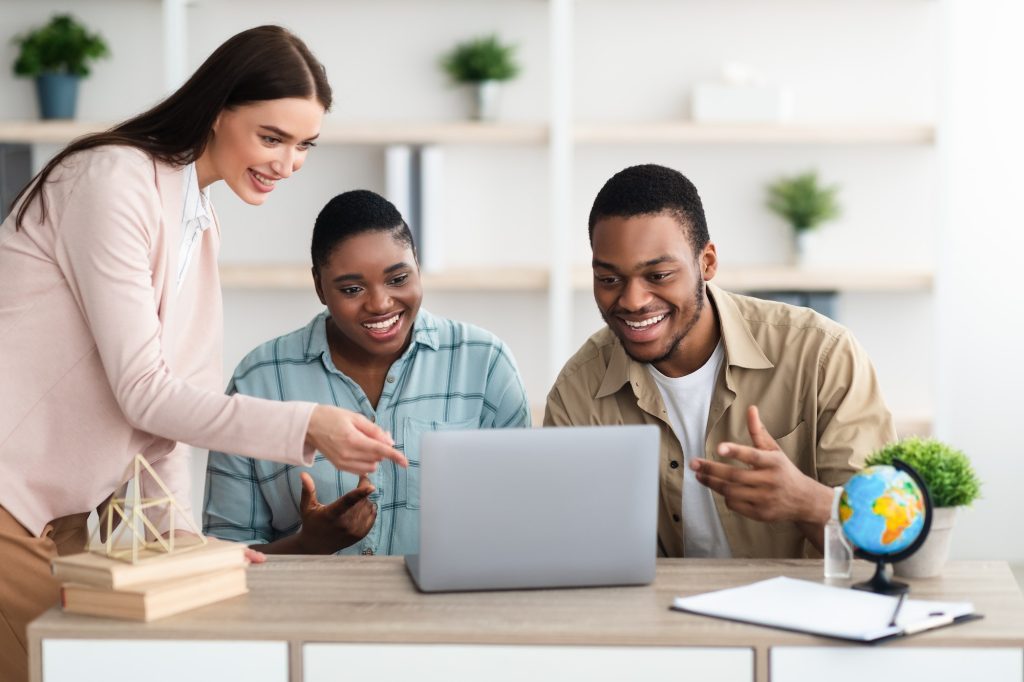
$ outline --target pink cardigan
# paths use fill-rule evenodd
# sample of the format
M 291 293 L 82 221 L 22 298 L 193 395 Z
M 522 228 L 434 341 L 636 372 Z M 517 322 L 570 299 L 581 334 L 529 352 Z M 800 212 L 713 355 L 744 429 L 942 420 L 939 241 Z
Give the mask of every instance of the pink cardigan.
M 51 519 L 94 509 L 127 478 L 132 457 L 142 452 L 184 506 L 189 504 L 190 471 L 186 447 L 175 449 L 176 442 L 301 465 L 311 465 L 313 452 L 303 444 L 314 403 L 272 401 L 222 393 L 222 302 L 217 263 L 220 239 L 218 223 L 204 232 L 180 291 L 176 291 L 177 260 L 182 232 L 183 173 L 180 167 L 164 164 L 131 147 L 107 146 L 73 155 L 45 186 L 49 218 L 40 222 L 36 204 L 29 208 L 22 230 L 14 231 L 14 210 L 0 226 L 0 505 L 37 536 Z

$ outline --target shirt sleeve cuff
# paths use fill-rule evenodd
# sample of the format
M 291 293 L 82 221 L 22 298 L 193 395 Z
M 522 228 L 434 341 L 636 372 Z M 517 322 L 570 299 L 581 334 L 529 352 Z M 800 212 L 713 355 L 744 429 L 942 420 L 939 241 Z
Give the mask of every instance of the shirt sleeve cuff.
M 313 412 L 317 405 L 316 403 L 301 403 L 297 415 L 296 422 L 300 427 L 300 432 L 298 435 L 299 451 L 298 452 L 297 463 L 302 466 L 308 467 L 313 465 L 316 449 L 306 441 L 306 437 Z

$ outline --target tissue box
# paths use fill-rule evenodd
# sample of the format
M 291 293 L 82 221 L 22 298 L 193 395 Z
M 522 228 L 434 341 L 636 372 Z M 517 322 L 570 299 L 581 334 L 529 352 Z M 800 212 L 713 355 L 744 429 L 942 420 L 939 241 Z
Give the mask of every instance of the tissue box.
M 692 117 L 696 122 L 733 123 L 742 123 L 785 122 L 791 118 L 792 108 L 792 98 L 789 89 L 772 86 L 763 86 L 716 84 L 698 84 L 693 88 L 692 107 Z

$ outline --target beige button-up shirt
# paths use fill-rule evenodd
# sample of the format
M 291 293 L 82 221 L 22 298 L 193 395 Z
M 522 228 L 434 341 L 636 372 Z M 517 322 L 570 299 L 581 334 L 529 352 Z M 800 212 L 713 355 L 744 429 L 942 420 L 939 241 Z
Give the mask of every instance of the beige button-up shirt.
M 758 405 L 762 422 L 784 452 L 804 474 L 828 486 L 842 485 L 863 463 L 866 456 L 896 438 L 892 417 L 882 398 L 875 372 L 866 354 L 847 329 L 811 310 L 730 293 L 708 284 L 708 291 L 718 319 L 726 355 L 711 401 L 703 457 L 719 462 L 715 447 L 723 441 L 751 444 L 745 416 L 748 405 Z M 581 425 L 654 424 L 661 429 L 659 525 L 658 530 L 659 552 L 675 558 L 683 554 L 682 494 L 684 453 L 672 429 L 659 390 L 644 366 L 628 357 L 615 335 L 606 327 L 592 336 L 566 364 L 548 395 L 544 426 Z M 800 557 L 806 553 L 804 536 L 794 523 L 762 523 L 728 510 L 721 495 L 712 495 L 734 558 Z

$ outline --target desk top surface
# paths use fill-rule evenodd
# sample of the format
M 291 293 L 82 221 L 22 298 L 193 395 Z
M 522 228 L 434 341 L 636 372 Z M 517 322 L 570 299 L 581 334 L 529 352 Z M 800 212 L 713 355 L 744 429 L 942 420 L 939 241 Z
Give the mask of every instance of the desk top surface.
M 420 594 L 409 580 L 401 557 L 269 557 L 266 564 L 250 567 L 248 575 L 250 594 L 146 624 L 73 615 L 53 608 L 30 626 L 30 638 L 251 639 L 333 642 L 424 643 L 776 646 L 836 644 L 832 640 L 671 611 L 668 607 L 675 596 L 696 594 L 782 575 L 821 582 L 822 563 L 814 560 L 733 560 L 659 559 L 656 580 L 650 586 L 433 594 Z M 911 581 L 913 598 L 972 602 L 984 619 L 899 640 L 885 646 L 1024 646 L 1024 598 L 1006 562 L 950 562 L 939 578 Z M 855 579 L 865 579 L 873 569 L 867 562 L 856 562 Z

